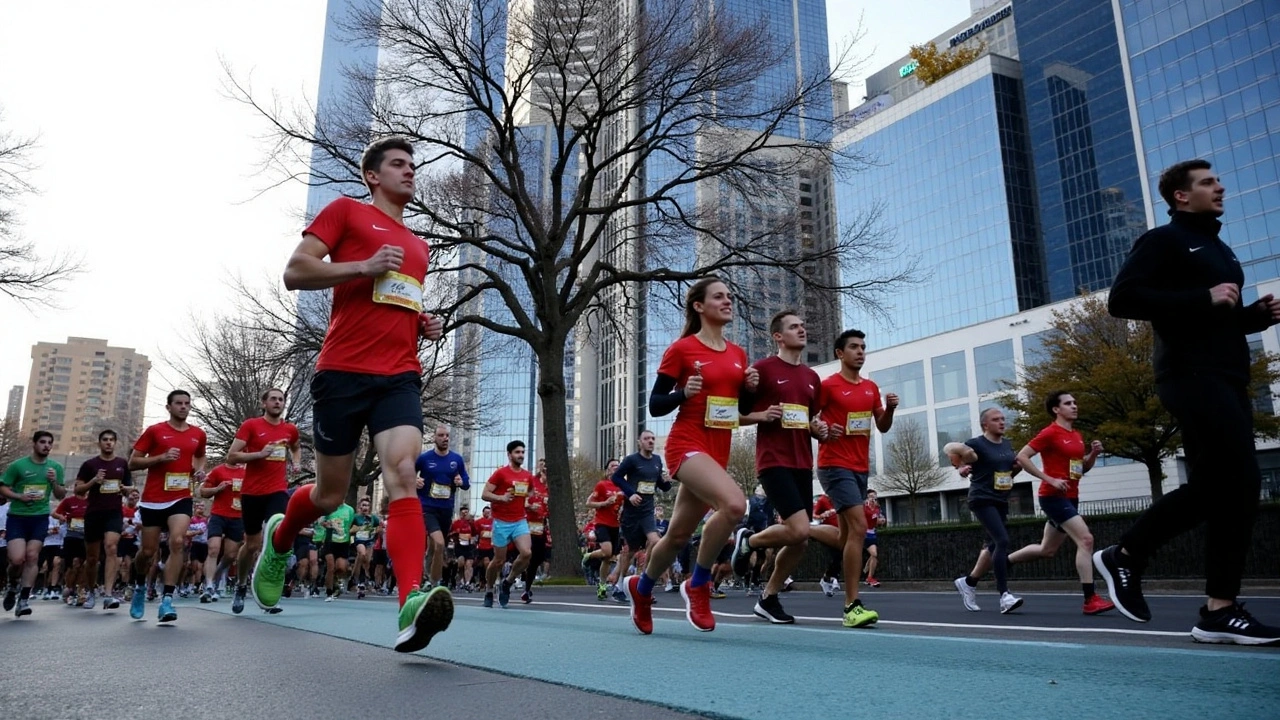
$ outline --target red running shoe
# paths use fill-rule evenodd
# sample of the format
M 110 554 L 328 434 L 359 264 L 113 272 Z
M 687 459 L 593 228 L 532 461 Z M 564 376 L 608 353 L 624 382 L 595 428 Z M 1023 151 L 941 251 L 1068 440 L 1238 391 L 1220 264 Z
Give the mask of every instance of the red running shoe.
M 715 619 L 710 609 L 711 589 L 711 583 L 706 583 L 696 588 L 692 587 L 687 579 L 680 587 L 680 592 L 686 604 L 686 617 L 693 626 L 700 631 L 708 632 L 715 630 Z
M 630 617 L 637 631 L 643 635 L 650 635 L 653 630 L 653 625 L 651 609 L 653 602 L 652 595 L 644 596 L 638 590 L 639 575 L 628 576 L 623 582 L 621 588 L 628 600 L 631 608 Z
M 1099 595 L 1094 595 L 1085 601 L 1083 607 L 1083 613 L 1087 615 L 1097 615 L 1114 609 L 1115 605 L 1109 600 Z

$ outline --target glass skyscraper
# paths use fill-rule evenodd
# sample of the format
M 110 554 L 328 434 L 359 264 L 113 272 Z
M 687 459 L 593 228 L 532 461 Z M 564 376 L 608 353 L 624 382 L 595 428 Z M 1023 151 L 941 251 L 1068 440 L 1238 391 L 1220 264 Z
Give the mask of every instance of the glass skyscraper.
M 1134 240 L 1146 229 L 1142 187 L 1117 34 L 1114 29 L 1111 0 L 1013 0 L 1027 110 L 1050 301 L 1064 300 L 1082 292 L 1108 288 Z
M 1213 163 L 1227 190 L 1222 238 L 1230 244 L 1243 265 L 1247 285 L 1280 277 L 1280 4 L 1272 0 L 1119 0 L 1119 22 L 1122 27 L 1140 135 L 1153 223 L 1163 224 L 1167 207 L 1156 190 L 1160 171 L 1180 160 L 1203 158 Z
M 837 145 L 852 143 L 878 165 L 836 182 L 836 211 L 847 215 L 879 207 L 882 227 L 893 234 L 893 244 L 903 251 L 902 263 L 913 258 L 920 260 L 920 281 L 891 296 L 885 317 L 858 307 L 845 308 L 846 325 L 867 331 L 869 347 L 887 347 L 1003 316 L 1045 303 L 1044 267 L 1039 248 L 1030 159 L 1017 61 L 988 54 L 904 100 L 867 118 L 837 138 Z

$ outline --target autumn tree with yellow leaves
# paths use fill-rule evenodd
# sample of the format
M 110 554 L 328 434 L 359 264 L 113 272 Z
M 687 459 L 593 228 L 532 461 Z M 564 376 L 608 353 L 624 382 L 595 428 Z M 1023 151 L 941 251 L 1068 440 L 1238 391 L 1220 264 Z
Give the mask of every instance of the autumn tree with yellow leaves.
M 986 43 L 980 42 L 971 46 L 961 46 L 941 51 L 933 41 L 926 44 L 912 46 L 909 55 L 917 66 L 914 73 L 926 86 L 932 85 L 944 77 L 974 61 L 986 51 Z

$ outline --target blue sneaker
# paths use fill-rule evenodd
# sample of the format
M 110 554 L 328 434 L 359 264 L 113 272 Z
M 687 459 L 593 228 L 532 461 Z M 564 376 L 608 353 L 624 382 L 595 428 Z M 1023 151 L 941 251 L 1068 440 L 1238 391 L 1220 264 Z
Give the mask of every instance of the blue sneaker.
M 503 608 L 507 608 L 510 598 L 510 584 L 506 582 L 501 582 L 498 597 L 499 604 Z
M 145 612 L 145 591 L 135 588 L 132 595 L 130 610 L 130 617 L 135 620 L 139 620 L 143 619 Z
M 493 608 L 494 597 L 492 591 L 486 591 L 483 598 L 483 607 L 488 608 Z
M 173 605 L 172 596 L 164 595 L 161 601 L 158 610 L 159 622 L 164 623 L 176 621 L 177 617 L 176 611 Z

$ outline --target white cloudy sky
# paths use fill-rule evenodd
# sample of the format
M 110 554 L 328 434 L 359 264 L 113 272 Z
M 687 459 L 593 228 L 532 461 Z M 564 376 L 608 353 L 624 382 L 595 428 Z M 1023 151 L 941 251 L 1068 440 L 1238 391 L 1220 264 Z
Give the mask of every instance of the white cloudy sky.
M 220 57 L 251 76 L 256 89 L 277 95 L 282 103 L 299 102 L 315 94 L 325 14 L 324 0 L 227 0 L 196 2 L 165 0 L 66 1 L 0 3 L 0 130 L 40 137 L 32 180 L 40 192 L 21 201 L 22 233 L 46 255 L 72 253 L 82 258 L 87 270 L 56 293 L 57 308 L 25 307 L 0 297 L 0 399 L 11 386 L 28 384 L 31 346 L 38 341 L 63 341 L 69 336 L 98 337 L 148 355 L 154 362 L 147 416 L 158 417 L 171 375 L 161 357 L 183 353 L 180 339 L 192 315 L 209 315 L 228 303 L 227 278 L 237 274 L 254 280 L 279 273 L 296 240 L 306 189 L 297 184 L 258 194 L 271 179 L 257 174 L 265 126 L 252 111 L 224 96 Z M 856 53 L 869 58 L 854 81 L 903 55 L 911 44 L 929 39 L 969 15 L 969 0 L 916 0 L 905 13 L 900 5 L 869 0 L 827 0 L 832 44 L 851 35 L 861 15 L 866 34 Z M 863 94 L 860 85 L 849 88 L 854 104 Z

